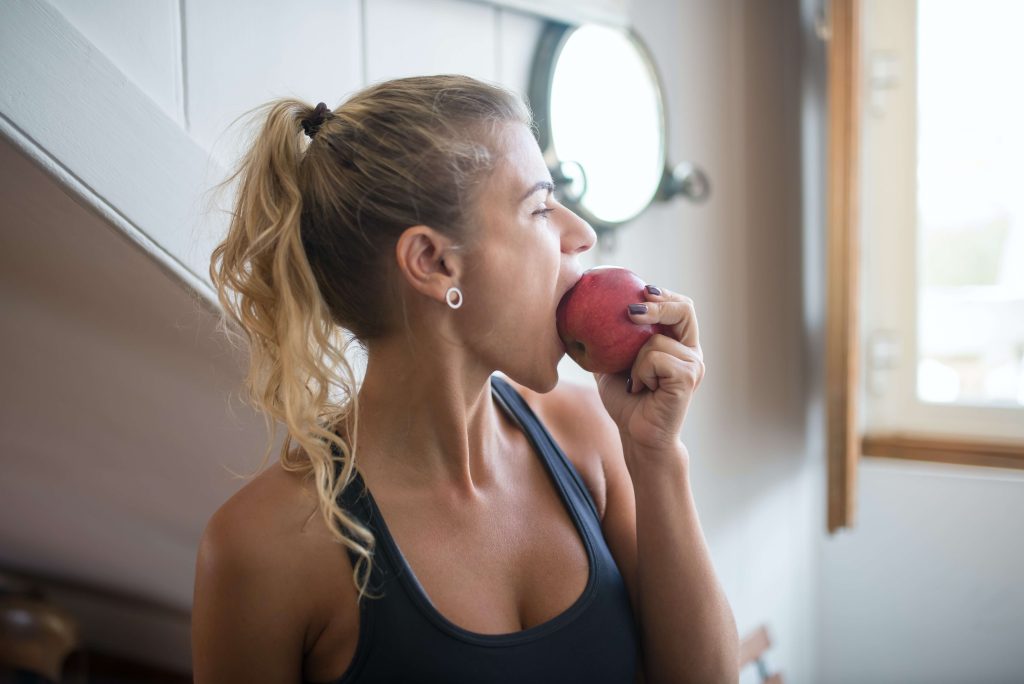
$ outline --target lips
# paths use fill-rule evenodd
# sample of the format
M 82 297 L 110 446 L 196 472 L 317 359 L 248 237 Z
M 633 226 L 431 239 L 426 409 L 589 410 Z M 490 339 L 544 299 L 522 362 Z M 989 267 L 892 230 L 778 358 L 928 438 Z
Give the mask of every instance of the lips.
M 559 292 L 557 297 L 555 301 L 556 305 L 560 302 L 566 293 L 574 287 L 579 281 L 582 277 L 582 272 L 577 272 L 574 276 L 570 283 L 563 289 Z
M 555 309 L 552 313 L 550 318 L 553 322 L 557 320 L 556 315 L 558 305 L 562 300 L 566 293 L 574 287 L 582 277 L 582 272 L 576 272 L 571 280 L 566 287 L 559 292 L 555 300 Z M 561 349 L 564 354 L 568 354 L 568 349 L 561 337 L 558 333 L 556 324 L 555 329 L 555 336 Z
M 566 293 L 577 285 L 583 277 L 583 271 L 573 271 L 572 278 L 566 286 L 560 290 L 555 298 L 555 307 L 553 308 L 549 317 L 554 327 L 555 340 L 558 340 L 558 347 L 562 350 L 562 354 L 569 354 L 568 347 L 565 346 L 565 342 L 558 333 L 557 320 L 558 303 L 561 302 Z

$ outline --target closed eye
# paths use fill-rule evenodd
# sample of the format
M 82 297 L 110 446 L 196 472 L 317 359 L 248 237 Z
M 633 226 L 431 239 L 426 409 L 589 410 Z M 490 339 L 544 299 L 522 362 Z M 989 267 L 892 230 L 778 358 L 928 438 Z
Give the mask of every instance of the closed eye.
M 534 212 L 534 215 L 541 215 L 546 217 L 547 215 L 553 211 L 555 211 L 554 210 L 553 206 L 552 208 L 545 208 Z

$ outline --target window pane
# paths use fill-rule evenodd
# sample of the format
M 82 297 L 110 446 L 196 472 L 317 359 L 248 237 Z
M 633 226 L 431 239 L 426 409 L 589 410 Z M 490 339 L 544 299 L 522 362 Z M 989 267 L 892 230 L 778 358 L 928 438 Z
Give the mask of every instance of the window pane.
M 918 260 L 918 358 L 917 391 L 920 400 L 946 403 L 1024 405 L 1024 122 L 1024 89 L 1020 75 L 1024 69 L 1024 43 L 1018 36 L 1024 21 L 1024 2 L 1017 0 L 919 0 L 918 5 Z

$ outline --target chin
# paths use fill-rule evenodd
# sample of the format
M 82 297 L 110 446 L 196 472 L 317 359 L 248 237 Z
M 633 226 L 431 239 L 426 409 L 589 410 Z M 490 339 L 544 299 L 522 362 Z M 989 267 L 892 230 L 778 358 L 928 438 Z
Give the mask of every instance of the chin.
M 554 374 L 553 379 L 549 382 L 544 383 L 544 385 L 533 390 L 541 394 L 545 394 L 552 391 L 557 387 L 559 379 L 556 368 Z
M 558 384 L 559 380 L 557 365 L 548 368 L 535 366 L 528 371 L 523 373 L 515 373 L 507 371 L 502 371 L 505 375 L 516 383 L 538 394 L 546 394 L 555 389 Z
M 554 349 L 543 351 L 534 355 L 532 359 L 525 360 L 522 365 L 509 363 L 504 367 L 497 367 L 499 371 L 519 385 L 539 394 L 547 394 L 556 388 L 559 382 L 559 362 L 568 355 L 561 341 L 556 335 L 557 347 L 557 354 Z
M 548 368 L 542 369 L 548 371 L 543 374 L 535 386 L 530 386 L 534 391 L 541 394 L 545 394 L 555 389 L 559 381 L 557 362 L 556 364 Z

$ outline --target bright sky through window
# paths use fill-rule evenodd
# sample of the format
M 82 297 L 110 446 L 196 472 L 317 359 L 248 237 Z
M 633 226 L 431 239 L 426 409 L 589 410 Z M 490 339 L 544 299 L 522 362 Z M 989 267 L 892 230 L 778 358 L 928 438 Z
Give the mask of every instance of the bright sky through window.
M 918 129 L 917 152 L 918 208 L 918 397 L 925 401 L 973 404 L 1024 405 L 1024 86 L 1024 43 L 1019 36 L 1024 20 L 1024 3 L 1019 0 L 919 0 L 918 5 Z

